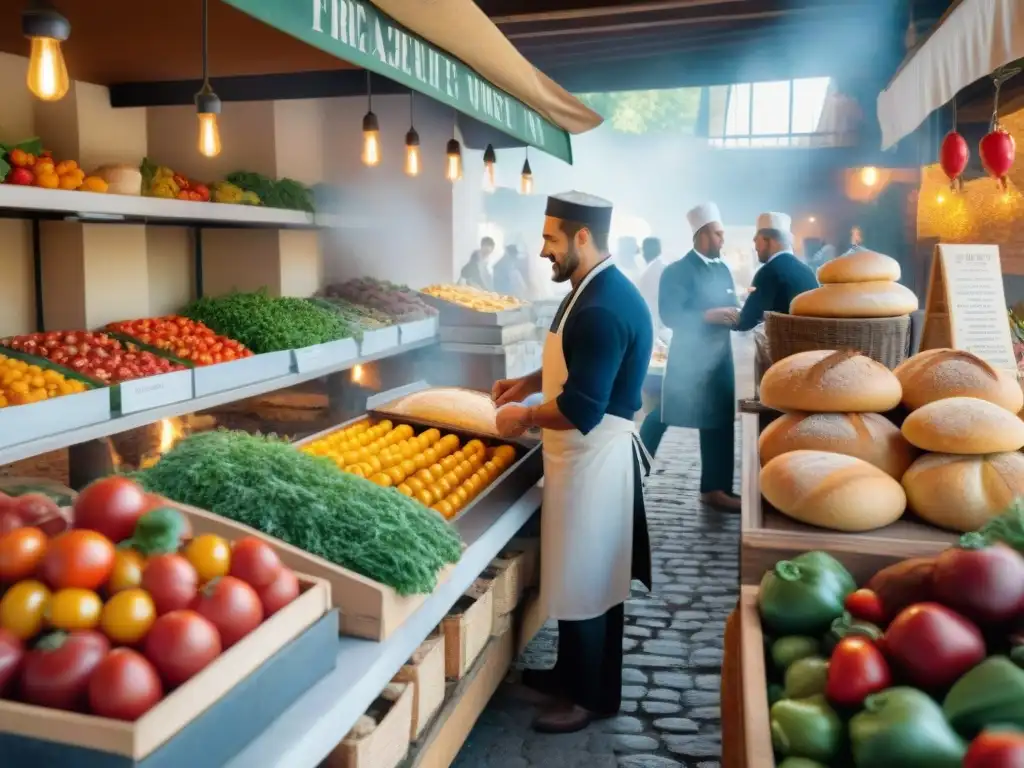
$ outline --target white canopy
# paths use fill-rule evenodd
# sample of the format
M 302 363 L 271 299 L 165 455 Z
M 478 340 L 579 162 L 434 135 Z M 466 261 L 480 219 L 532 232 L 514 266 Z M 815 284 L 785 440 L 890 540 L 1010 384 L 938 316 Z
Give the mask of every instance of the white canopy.
M 963 88 L 987 76 L 1000 67 L 1024 57 L 1024 0 L 959 0 L 945 15 L 921 45 L 910 54 L 887 87 L 878 97 L 878 116 L 881 127 L 883 149 L 888 149 L 918 128 L 932 112 L 949 102 Z

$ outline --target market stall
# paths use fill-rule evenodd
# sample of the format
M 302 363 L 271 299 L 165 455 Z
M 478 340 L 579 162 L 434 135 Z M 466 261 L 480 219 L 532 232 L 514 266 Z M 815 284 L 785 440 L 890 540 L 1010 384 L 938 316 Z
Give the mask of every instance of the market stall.
M 216 764 L 393 768 L 403 762 L 449 765 L 516 653 L 544 620 L 528 592 L 536 582 L 538 542 L 529 527 L 540 504 L 538 444 L 496 438 L 493 405 L 485 393 L 411 385 L 420 377 L 464 388 L 466 375 L 438 381 L 424 361 L 437 354 L 440 329 L 475 329 L 470 345 L 508 342 L 506 328 L 530 322 L 530 308 L 512 299 L 450 286 L 452 257 L 423 230 L 410 230 L 425 258 L 400 256 L 402 206 L 371 210 L 379 196 L 359 194 L 391 153 L 373 108 L 375 88 L 404 95 L 413 124 L 398 149 L 416 206 L 455 205 L 454 186 L 462 179 L 460 122 L 503 147 L 531 146 L 571 162 L 569 135 L 595 126 L 600 118 L 529 65 L 471 1 L 450 0 L 422 13 L 403 4 L 350 2 L 311 8 L 277 0 L 196 0 L 142 17 L 120 1 L 85 11 L 70 2 L 6 9 L 0 27 L 0 83 L 12 107 L 0 141 L 0 228 L 8 239 L 0 298 L 0 531 L 1 746 L 8 764 L 156 765 Z M 277 422 L 252 415 L 249 431 L 232 430 L 224 409 L 312 387 L 331 407 L 276 438 Z M 70 470 L 58 483 L 10 475 L 35 456 L 65 452 Z M 138 435 L 143 444 L 130 461 L 100 438 Z M 55 693 L 52 666 L 69 660 L 79 666 Z M 152 55 L 152 29 L 176 52 Z M 121 690 L 132 674 L 149 688 Z

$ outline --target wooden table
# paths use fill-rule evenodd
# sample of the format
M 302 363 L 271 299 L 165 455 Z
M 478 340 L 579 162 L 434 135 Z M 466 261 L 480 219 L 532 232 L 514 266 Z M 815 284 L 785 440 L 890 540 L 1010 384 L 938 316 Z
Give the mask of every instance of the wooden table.
M 721 681 L 722 757 L 722 768 L 746 768 L 745 753 L 745 731 L 743 717 L 743 683 L 739 609 L 735 609 L 730 615 L 726 623 L 724 642 L 724 652 Z

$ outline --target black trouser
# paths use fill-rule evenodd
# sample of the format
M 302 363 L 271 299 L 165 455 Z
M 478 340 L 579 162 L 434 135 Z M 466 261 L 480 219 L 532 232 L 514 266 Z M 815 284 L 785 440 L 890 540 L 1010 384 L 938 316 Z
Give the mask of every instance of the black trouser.
M 658 404 L 647 414 L 642 423 L 639 432 L 640 438 L 651 457 L 655 457 L 661 441 L 667 429 L 667 425 L 661 421 L 661 416 L 660 397 Z
M 734 459 L 734 422 L 726 427 L 699 430 L 701 463 L 701 475 L 700 490 L 702 494 L 716 491 L 733 492 Z

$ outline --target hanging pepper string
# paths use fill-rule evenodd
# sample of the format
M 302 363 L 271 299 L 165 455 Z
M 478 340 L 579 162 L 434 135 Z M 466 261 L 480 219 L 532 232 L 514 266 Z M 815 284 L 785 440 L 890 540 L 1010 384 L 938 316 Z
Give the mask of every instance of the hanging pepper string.
M 999 125 L 998 114 L 1001 88 L 1003 84 L 1021 72 L 1021 68 L 999 67 L 993 74 L 993 81 L 995 89 L 994 102 L 994 106 L 990 126 L 990 131 L 995 131 Z

